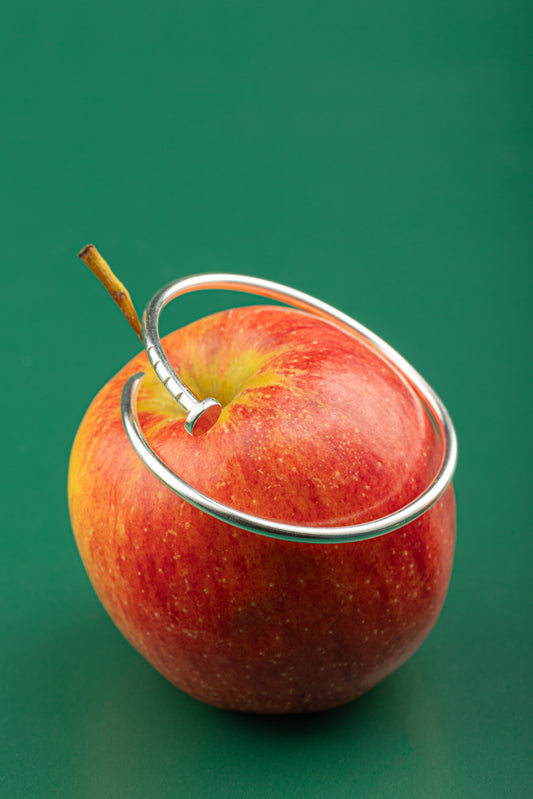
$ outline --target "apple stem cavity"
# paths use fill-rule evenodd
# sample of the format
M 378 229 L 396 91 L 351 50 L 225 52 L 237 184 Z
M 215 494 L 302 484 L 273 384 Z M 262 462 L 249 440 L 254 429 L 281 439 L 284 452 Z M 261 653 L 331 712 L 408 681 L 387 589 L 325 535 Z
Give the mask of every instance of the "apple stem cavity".
M 119 279 L 115 275 L 106 261 L 93 244 L 88 244 L 79 251 L 78 256 L 89 268 L 106 289 L 121 311 L 123 315 L 142 343 L 143 341 L 142 330 L 141 323 L 130 296 L 129 292 Z

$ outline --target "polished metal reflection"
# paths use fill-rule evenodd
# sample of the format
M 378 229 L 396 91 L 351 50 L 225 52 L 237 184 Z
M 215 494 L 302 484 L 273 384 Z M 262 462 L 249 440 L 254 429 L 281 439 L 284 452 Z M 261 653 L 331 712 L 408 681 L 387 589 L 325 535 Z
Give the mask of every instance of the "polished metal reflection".
M 379 519 L 350 526 L 316 527 L 290 524 L 258 517 L 222 504 L 199 491 L 172 472 L 150 447 L 141 430 L 136 409 L 137 392 L 144 373 L 137 374 L 128 380 L 123 390 L 121 408 L 125 430 L 136 452 L 152 473 L 181 498 L 214 517 L 235 526 L 255 533 L 286 540 L 315 543 L 338 543 L 370 539 L 393 531 L 415 520 L 433 505 L 443 494 L 451 482 L 457 461 L 457 438 L 450 416 L 437 394 L 408 362 L 384 341 L 362 325 L 336 309 L 302 292 L 270 281 L 247 276 L 227 274 L 192 275 L 178 280 L 160 290 L 149 303 L 143 317 L 143 336 L 147 353 L 154 370 L 169 392 L 187 413 L 186 427 L 193 434 L 202 434 L 214 424 L 220 412 L 220 404 L 213 398 L 199 401 L 173 370 L 162 348 L 158 330 L 160 313 L 169 302 L 183 294 L 208 288 L 240 291 L 274 299 L 318 316 L 339 327 L 349 334 L 358 333 L 400 370 L 423 401 L 439 432 L 443 450 L 439 471 L 434 480 L 421 495 L 400 510 Z

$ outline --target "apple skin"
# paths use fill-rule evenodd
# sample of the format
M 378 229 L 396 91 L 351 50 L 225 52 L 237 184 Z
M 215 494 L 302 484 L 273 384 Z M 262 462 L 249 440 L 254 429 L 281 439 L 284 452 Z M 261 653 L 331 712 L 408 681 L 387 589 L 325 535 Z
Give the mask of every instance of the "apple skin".
M 380 517 L 408 503 L 427 486 L 437 471 L 442 443 L 421 402 L 407 381 L 363 340 L 309 314 L 275 306 L 260 306 L 217 313 L 167 336 L 162 345 L 179 375 L 198 397 L 214 396 L 224 405 L 219 422 L 205 435 L 193 438 L 184 431 L 184 414 L 155 376 L 143 351 L 121 370 L 92 401 L 75 438 L 69 468 L 69 508 L 77 546 L 91 582 L 108 613 L 129 642 L 171 682 L 195 698 L 221 708 L 264 713 L 310 712 L 334 707 L 355 699 L 397 669 L 423 642 L 439 615 L 450 582 L 455 542 L 455 503 L 452 485 L 424 516 L 397 531 L 368 541 L 338 544 L 314 544 L 282 541 L 234 528 L 188 505 L 155 478 L 136 455 L 125 434 L 120 415 L 120 396 L 127 377 L 143 370 L 146 374 L 139 392 L 138 415 L 146 439 L 171 468 L 203 492 L 223 502 L 260 516 L 316 526 L 355 523 Z

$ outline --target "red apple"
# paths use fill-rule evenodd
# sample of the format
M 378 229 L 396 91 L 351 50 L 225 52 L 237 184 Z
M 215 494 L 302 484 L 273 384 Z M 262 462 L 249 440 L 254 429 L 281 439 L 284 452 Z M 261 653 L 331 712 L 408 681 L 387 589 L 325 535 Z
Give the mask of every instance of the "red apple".
M 139 394 L 138 415 L 145 437 L 164 461 L 185 480 L 215 499 L 253 514 L 295 524 L 328 525 L 352 524 L 382 517 L 407 504 L 430 484 L 438 468 L 442 445 L 423 404 L 407 380 L 358 335 L 350 335 L 309 314 L 274 306 L 230 310 L 201 320 L 166 337 L 162 343 L 170 362 L 197 397 L 217 397 L 223 407 L 220 419 L 207 434 L 193 438 L 184 431 L 184 414 L 155 376 L 144 352 L 133 359 L 96 395 L 81 424 L 72 451 L 69 475 L 70 512 L 77 545 L 93 586 L 112 619 L 132 645 L 170 681 L 193 697 L 222 708 L 271 713 L 324 710 L 353 700 L 395 670 L 422 644 L 439 615 L 450 579 L 455 541 L 455 506 L 452 486 L 425 515 L 399 530 L 371 540 L 336 545 L 287 542 L 236 529 L 199 511 L 175 495 L 150 473 L 128 442 L 120 416 L 120 394 L 129 375 L 146 371 Z

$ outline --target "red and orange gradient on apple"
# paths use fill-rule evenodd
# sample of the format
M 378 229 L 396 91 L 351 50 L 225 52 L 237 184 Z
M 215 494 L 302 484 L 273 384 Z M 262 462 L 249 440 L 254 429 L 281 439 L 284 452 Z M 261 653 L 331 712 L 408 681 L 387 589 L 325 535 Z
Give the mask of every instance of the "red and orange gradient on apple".
M 173 684 L 198 699 L 221 708 L 268 713 L 306 712 L 334 707 L 355 699 L 397 669 L 424 641 L 440 613 L 450 580 L 455 542 L 455 506 L 452 486 L 423 517 L 392 533 L 358 543 L 316 544 L 281 541 L 234 528 L 188 505 L 153 476 L 130 446 L 120 418 L 120 398 L 126 379 L 139 371 L 145 372 L 138 399 L 139 422 L 149 443 L 170 468 L 202 492 L 222 502 L 258 516 L 312 526 L 353 524 L 385 516 L 410 502 L 429 485 L 439 466 L 442 443 L 421 401 L 405 378 L 365 341 L 309 314 L 272 305 L 221 312 L 172 333 L 162 342 L 170 362 L 197 397 L 213 396 L 223 405 L 219 421 L 204 435 L 192 438 L 184 431 L 184 414 L 153 373 L 144 351 L 132 360 L 98 394 L 87 411 L 74 441 L 69 470 L 69 505 L 74 534 L 87 574 L 108 613 L 129 642 Z

